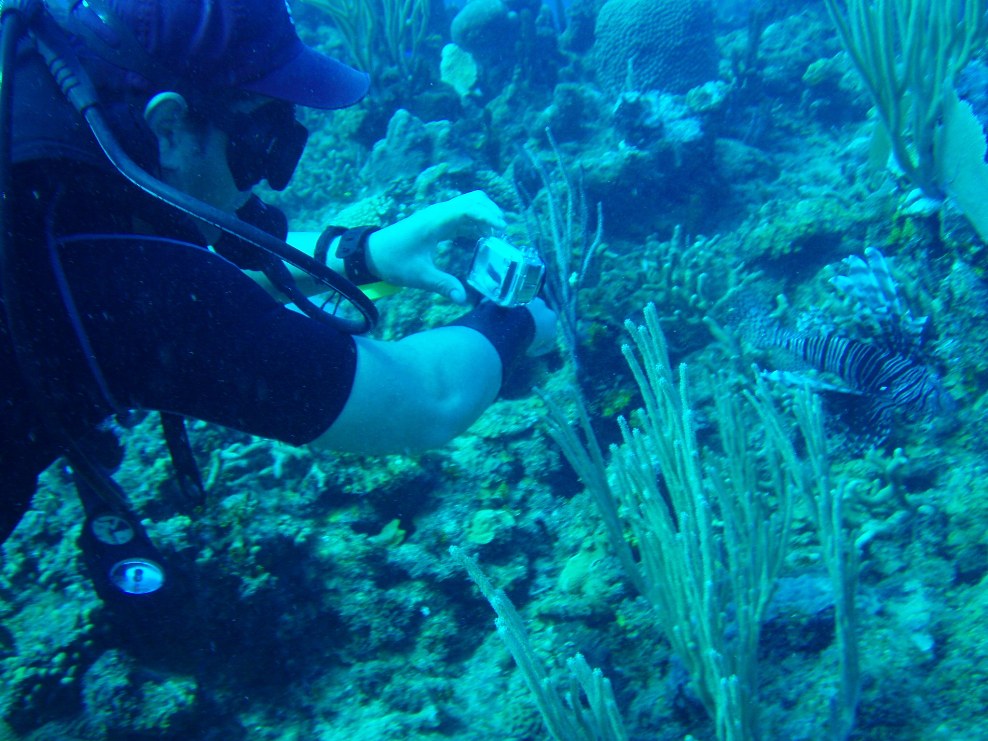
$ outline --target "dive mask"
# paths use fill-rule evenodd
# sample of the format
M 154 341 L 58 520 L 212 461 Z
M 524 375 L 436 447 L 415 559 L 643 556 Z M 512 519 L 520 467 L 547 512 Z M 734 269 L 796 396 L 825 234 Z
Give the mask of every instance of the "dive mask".
M 270 101 L 249 112 L 228 111 L 216 116 L 215 110 L 208 116 L 228 137 L 226 153 L 228 164 L 238 190 L 246 191 L 264 179 L 272 189 L 280 191 L 286 187 L 298 164 L 308 137 L 308 130 L 295 119 L 295 105 L 282 101 Z

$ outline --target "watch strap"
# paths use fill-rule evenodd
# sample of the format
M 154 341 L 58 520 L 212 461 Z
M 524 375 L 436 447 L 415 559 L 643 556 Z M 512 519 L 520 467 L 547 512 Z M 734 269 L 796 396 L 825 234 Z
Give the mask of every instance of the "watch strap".
M 343 260 L 345 277 L 357 285 L 375 282 L 380 279 L 369 270 L 367 263 L 367 243 L 370 235 L 381 228 L 373 226 L 361 226 L 343 231 L 335 254 L 339 258 Z

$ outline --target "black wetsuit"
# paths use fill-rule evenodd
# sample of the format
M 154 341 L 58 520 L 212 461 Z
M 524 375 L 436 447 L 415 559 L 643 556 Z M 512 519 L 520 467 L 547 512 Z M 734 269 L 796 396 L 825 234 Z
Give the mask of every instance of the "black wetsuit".
M 17 105 L 15 118 L 16 160 L 8 235 L 20 301 L 13 315 L 21 324 L 15 331 L 0 321 L 0 541 L 6 538 L 28 506 L 39 474 L 60 454 L 59 436 L 51 434 L 46 414 L 70 435 L 81 438 L 114 411 L 106 396 L 119 407 L 169 411 L 295 444 L 307 443 L 326 430 L 339 413 L 349 394 L 356 365 L 355 344 L 350 336 L 281 306 L 238 267 L 253 268 L 258 254 L 247 245 L 224 238 L 216 248 L 224 257 L 207 250 L 192 221 L 132 186 L 96 154 L 89 133 L 56 96 Z M 244 216 L 281 238 L 287 229 L 283 215 L 254 199 L 245 207 Z M 52 94 L 44 76 L 28 76 L 14 88 L 20 99 Z M 14 348 L 15 336 L 26 346 L 19 355 Z

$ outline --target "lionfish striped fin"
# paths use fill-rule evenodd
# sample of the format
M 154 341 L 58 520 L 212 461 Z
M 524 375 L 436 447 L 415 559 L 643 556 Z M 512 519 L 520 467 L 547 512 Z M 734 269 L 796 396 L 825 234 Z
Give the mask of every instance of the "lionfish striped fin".
M 848 274 L 834 277 L 831 282 L 852 304 L 856 314 L 863 321 L 871 325 L 871 333 L 882 341 L 892 350 L 901 354 L 914 355 L 922 345 L 928 328 L 928 317 L 914 318 L 909 309 L 900 298 L 890 267 L 884 256 L 877 248 L 869 247 L 864 250 L 864 258 L 853 255 L 842 260 L 848 269 Z

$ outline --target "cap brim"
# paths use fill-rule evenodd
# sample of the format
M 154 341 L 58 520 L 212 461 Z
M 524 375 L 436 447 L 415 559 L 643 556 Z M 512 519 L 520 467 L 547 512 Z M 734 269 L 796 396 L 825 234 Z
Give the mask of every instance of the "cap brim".
M 287 63 L 263 77 L 240 86 L 244 90 L 291 102 L 301 106 L 322 109 L 336 109 L 350 106 L 362 99 L 367 93 L 370 81 L 369 75 L 352 68 L 299 42 L 299 53 Z

